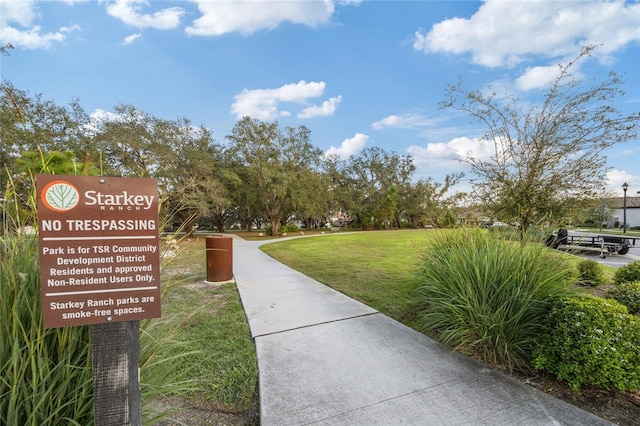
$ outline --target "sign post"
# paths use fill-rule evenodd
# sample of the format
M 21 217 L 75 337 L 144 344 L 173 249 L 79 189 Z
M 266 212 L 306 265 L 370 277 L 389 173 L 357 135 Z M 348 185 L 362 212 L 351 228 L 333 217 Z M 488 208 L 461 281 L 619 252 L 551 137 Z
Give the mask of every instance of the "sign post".
M 44 328 L 50 328 L 83 325 L 92 325 L 95 425 L 141 425 L 139 374 L 139 320 L 160 317 L 161 309 L 159 234 L 157 182 L 153 179 L 80 176 L 37 175 L 37 192 L 41 279 Z

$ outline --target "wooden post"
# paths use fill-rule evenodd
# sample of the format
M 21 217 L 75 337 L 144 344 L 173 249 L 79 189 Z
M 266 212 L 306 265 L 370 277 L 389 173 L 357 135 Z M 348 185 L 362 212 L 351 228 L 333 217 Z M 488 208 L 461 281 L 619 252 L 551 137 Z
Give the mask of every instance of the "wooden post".
M 93 376 L 93 382 L 95 426 L 141 426 L 142 421 L 141 408 L 141 395 L 139 381 L 140 346 L 139 335 L 139 321 L 126 321 L 121 322 L 91 325 L 91 331 L 93 360 L 92 364 Z

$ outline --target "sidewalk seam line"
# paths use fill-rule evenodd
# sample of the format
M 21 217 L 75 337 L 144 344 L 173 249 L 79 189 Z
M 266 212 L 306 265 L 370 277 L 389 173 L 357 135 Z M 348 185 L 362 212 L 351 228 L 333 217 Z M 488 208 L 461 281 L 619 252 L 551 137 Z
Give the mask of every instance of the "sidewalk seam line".
M 444 385 L 451 383 L 455 383 L 459 381 L 458 379 L 453 379 L 444 382 L 435 384 L 409 392 L 404 394 L 398 395 L 392 397 L 359 407 L 349 410 L 343 412 L 332 416 L 321 419 L 315 420 L 304 424 L 304 426 L 316 424 L 330 419 L 335 418 L 341 417 L 347 414 L 355 412 L 362 410 L 381 404 L 398 399 L 406 397 L 410 395 L 418 393 Z
M 301 326 L 283 330 L 262 334 L 254 336 L 253 340 L 257 339 L 258 337 L 262 337 L 280 334 L 281 333 L 308 328 L 316 326 L 328 324 L 340 322 L 348 320 L 360 318 L 380 314 L 380 312 L 378 311 L 368 313 L 339 319 L 322 322 Z

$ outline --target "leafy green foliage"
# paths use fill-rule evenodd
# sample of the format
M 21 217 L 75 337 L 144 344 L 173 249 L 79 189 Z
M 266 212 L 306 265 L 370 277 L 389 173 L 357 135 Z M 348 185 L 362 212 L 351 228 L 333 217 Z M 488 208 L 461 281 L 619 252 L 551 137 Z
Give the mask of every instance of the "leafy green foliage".
M 50 151 L 44 154 L 42 151 L 34 152 L 31 151 L 22 153 L 21 157 L 17 159 L 17 163 L 22 171 L 24 171 L 30 175 L 34 175 L 40 173 L 61 174 L 82 175 L 94 175 L 98 172 L 92 168 L 90 163 L 82 163 L 78 162 L 73 152 L 69 151 Z
M 613 279 L 614 284 L 618 284 L 626 282 L 633 282 L 640 281 L 640 261 L 634 261 L 616 270 Z
M 634 282 L 623 282 L 614 286 L 613 289 L 609 290 L 609 296 L 627 307 L 630 314 L 640 314 L 640 281 L 636 281 Z
M 283 131 L 277 122 L 265 122 L 247 117 L 238 121 L 228 136 L 229 145 L 226 151 L 232 168 L 241 181 L 232 192 L 243 210 L 245 222 L 250 223 L 259 215 L 268 219 L 275 235 L 279 234 L 280 223 L 301 205 L 311 206 L 307 203 L 311 189 L 319 200 L 326 188 L 316 173 L 322 152 L 310 142 L 310 130 L 303 126 L 296 128 L 286 127 Z M 305 215 L 309 214 L 306 208 L 301 208 Z
M 408 186 L 415 169 L 411 156 L 402 156 L 395 152 L 388 152 L 378 147 L 365 148 L 358 156 L 351 156 L 346 161 L 332 155 L 326 165 L 329 170 L 331 192 L 334 198 L 332 202 L 338 207 L 349 214 L 364 229 L 381 229 L 386 228 L 389 222 L 393 222 L 393 227 L 398 225 L 395 223 L 399 208 L 414 210 L 403 202 L 412 198 Z M 417 204 L 427 202 L 426 198 L 418 199 Z M 423 185 L 423 196 L 426 189 Z
M 571 270 L 563 260 L 539 244 L 523 244 L 502 239 L 497 234 L 479 230 L 465 230 L 458 232 L 447 232 L 436 235 L 422 254 L 420 293 L 427 307 L 423 312 L 424 325 L 435 332 L 443 343 L 459 347 L 469 347 L 483 354 L 485 360 L 501 363 L 511 370 L 515 368 L 525 368 L 553 300 L 567 293 L 572 280 Z
M 601 265 L 597 262 L 591 259 L 587 259 L 582 261 L 578 264 L 579 282 L 583 285 L 592 286 L 596 286 L 605 282 L 605 277 Z
M 295 224 L 291 223 L 292 224 L 287 224 L 280 227 L 279 232 L 282 234 L 286 233 L 290 233 L 299 231 L 299 229 Z
M 640 321 L 636 316 L 628 315 L 626 307 L 612 300 L 585 295 L 578 297 L 566 298 L 555 304 L 548 318 L 546 328 L 540 339 L 534 354 L 534 367 L 552 373 L 560 380 L 567 382 L 573 390 L 579 390 L 581 386 L 594 385 L 608 390 L 633 391 L 640 388 L 640 347 L 637 343 L 640 339 Z
M 453 213 L 449 210 L 447 210 L 444 215 L 439 221 L 439 225 L 443 228 L 452 228 L 456 227 L 457 223 L 457 219 Z

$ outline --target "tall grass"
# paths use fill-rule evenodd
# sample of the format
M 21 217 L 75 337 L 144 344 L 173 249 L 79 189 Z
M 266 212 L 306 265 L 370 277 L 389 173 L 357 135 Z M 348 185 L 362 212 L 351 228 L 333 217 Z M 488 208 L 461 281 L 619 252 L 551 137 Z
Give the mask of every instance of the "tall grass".
M 421 255 L 419 295 L 423 298 L 426 307 L 422 313 L 422 319 L 425 326 L 434 331 L 443 343 L 477 352 L 486 361 L 502 365 L 511 371 L 515 369 L 527 369 L 533 348 L 553 300 L 569 293 L 568 288 L 574 280 L 574 269 L 559 256 L 540 244 L 529 244 L 505 240 L 498 235 L 480 230 L 462 230 L 458 232 L 437 233 Z
M 35 426 L 67 424 L 72 425 L 87 425 L 92 423 L 93 413 L 90 331 L 89 326 L 48 329 L 42 328 L 42 316 L 37 249 L 37 237 L 28 235 L 5 234 L 0 241 L 0 372 L 0 425 L 31 425 Z

